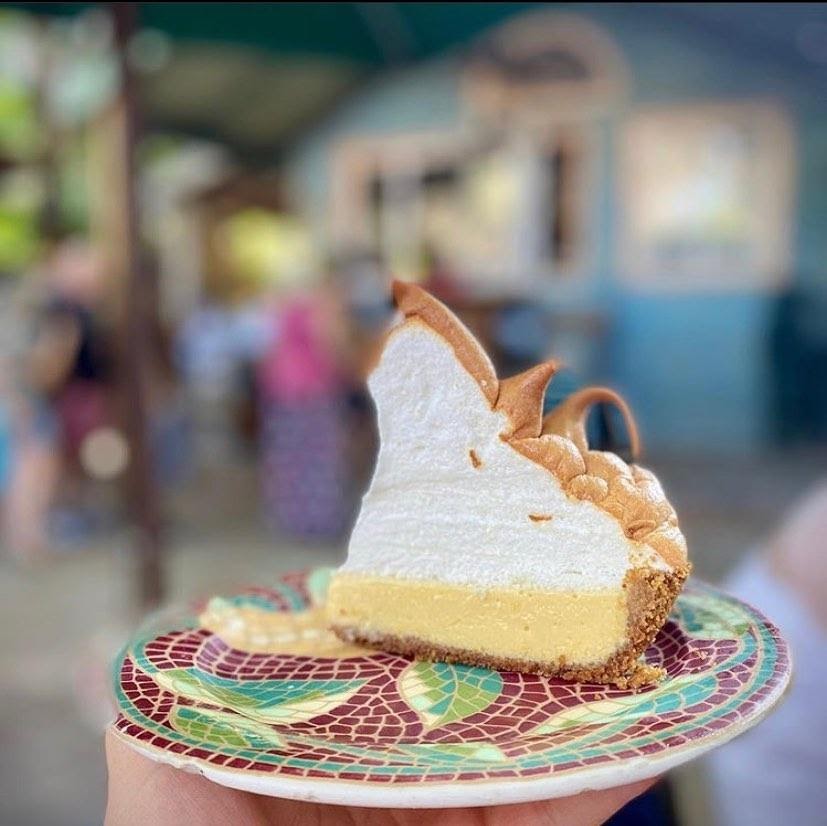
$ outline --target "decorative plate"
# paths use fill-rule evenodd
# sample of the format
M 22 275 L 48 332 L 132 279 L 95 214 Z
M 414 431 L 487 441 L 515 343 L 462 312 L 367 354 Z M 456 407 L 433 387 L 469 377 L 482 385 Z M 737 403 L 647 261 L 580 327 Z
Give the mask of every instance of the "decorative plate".
M 779 701 L 790 678 L 788 650 L 778 631 L 759 612 L 709 586 L 693 584 L 680 596 L 674 614 L 646 654 L 647 662 L 664 667 L 668 675 L 660 685 L 635 691 L 560 681 L 532 675 L 418 661 L 343 644 L 326 629 L 322 607 L 329 570 L 288 574 L 271 589 L 255 588 L 228 598 L 215 598 L 199 612 L 157 615 L 126 647 L 117 660 L 114 681 L 119 713 L 114 729 L 134 748 L 156 760 L 197 770 L 214 782 L 257 793 L 329 803 L 391 807 L 475 806 L 538 800 L 623 784 L 656 775 L 723 743 L 757 723 Z

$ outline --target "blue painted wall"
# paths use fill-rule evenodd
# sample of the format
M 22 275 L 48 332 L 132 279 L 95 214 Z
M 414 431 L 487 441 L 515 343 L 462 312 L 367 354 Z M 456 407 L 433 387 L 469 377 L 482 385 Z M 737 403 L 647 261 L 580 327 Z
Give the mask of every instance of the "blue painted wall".
M 797 206 L 793 277 L 826 284 L 827 237 L 827 101 L 817 84 L 775 55 L 718 31 L 715 27 L 692 25 L 662 6 L 626 6 L 578 5 L 574 11 L 593 20 L 614 38 L 631 71 L 629 96 L 601 126 L 600 188 L 592 208 L 595 227 L 594 276 L 589 289 L 576 299 L 580 304 L 608 310 L 612 324 L 604 377 L 629 395 L 651 447 L 691 450 L 708 447 L 741 451 L 759 449 L 767 439 L 767 400 L 770 376 L 766 337 L 774 297 L 758 291 L 681 295 L 633 292 L 617 282 L 615 256 L 615 193 L 614 142 L 620 120 L 636 107 L 660 103 L 760 100 L 780 101 L 791 117 L 797 146 Z M 297 201 L 319 228 L 326 223 L 329 148 L 344 136 L 452 126 L 462 117 L 458 83 L 459 56 L 452 56 L 385 78 L 335 114 L 299 146 L 287 165 Z M 556 300 L 552 293 L 544 298 L 551 304 Z

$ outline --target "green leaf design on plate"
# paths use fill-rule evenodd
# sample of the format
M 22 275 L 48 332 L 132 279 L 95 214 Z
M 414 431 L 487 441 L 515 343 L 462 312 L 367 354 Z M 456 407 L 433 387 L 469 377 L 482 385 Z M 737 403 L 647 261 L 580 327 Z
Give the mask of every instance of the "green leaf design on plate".
M 169 669 L 156 672 L 153 677 L 162 688 L 180 696 L 229 709 L 251 719 L 263 722 L 286 724 L 303 722 L 333 709 L 349 700 L 364 684 L 366 680 L 276 680 L 240 681 L 222 678 L 194 669 Z
M 253 748 L 259 750 L 271 750 L 283 747 L 283 740 L 276 732 L 266 726 L 244 718 L 236 714 L 209 709 L 175 705 L 170 716 L 170 722 L 173 729 L 201 743 L 206 742 L 214 746 L 221 747 Z
M 415 757 L 418 763 L 432 765 L 456 766 L 456 764 L 474 761 L 488 763 L 503 762 L 508 759 L 498 746 L 488 741 L 470 741 L 465 743 L 452 744 L 438 743 L 428 743 L 405 745 L 399 745 L 396 749 L 405 755 Z
M 620 722 L 627 725 L 643 717 L 676 711 L 706 700 L 715 692 L 717 685 L 715 676 L 688 675 L 666 681 L 653 690 L 643 693 L 626 695 L 583 703 L 559 712 L 531 732 L 531 736 L 555 733 L 568 728 L 612 724 Z
M 400 675 L 398 684 L 400 693 L 410 707 L 416 711 L 426 728 L 431 728 L 460 720 L 485 709 L 501 694 L 503 680 L 497 671 L 469 666 L 426 662 L 414 662 Z
M 217 596 L 210 599 L 208 603 L 208 610 L 212 611 L 225 610 L 230 607 L 237 608 L 254 608 L 268 612 L 275 612 L 279 609 L 274 603 L 272 598 L 259 594 L 240 594 L 228 598 Z
M 705 639 L 739 639 L 746 633 L 752 623 L 740 606 L 728 600 L 716 599 L 712 600 L 701 594 L 684 595 L 678 603 L 682 617 L 682 621 L 688 633 L 694 636 Z
M 275 598 L 266 594 L 258 593 L 243 593 L 228 597 L 213 597 L 209 602 L 210 607 L 220 603 L 236 607 L 244 607 L 255 608 L 268 612 L 280 612 L 285 610 L 284 606 Z M 288 611 L 301 611 L 307 608 L 305 599 L 301 593 L 285 582 L 276 582 L 268 588 L 279 594 L 286 603 Z
M 330 581 L 332 575 L 333 569 L 329 567 L 320 567 L 313 570 L 307 577 L 306 584 L 313 605 L 322 605 L 326 602 Z

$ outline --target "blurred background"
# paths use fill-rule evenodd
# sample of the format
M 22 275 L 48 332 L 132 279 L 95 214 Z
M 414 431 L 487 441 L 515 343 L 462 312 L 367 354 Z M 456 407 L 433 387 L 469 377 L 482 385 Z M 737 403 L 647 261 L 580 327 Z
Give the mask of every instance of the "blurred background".
M 698 576 L 738 587 L 739 574 L 827 467 L 827 8 L 808 4 L 206 4 L 6 3 L 0 11 L 0 505 L 0 822 L 17 824 L 100 823 L 106 792 L 101 733 L 108 719 L 108 662 L 140 615 L 153 606 L 269 581 L 285 570 L 339 561 L 377 450 L 372 409 L 362 378 L 372 344 L 390 317 L 388 286 L 393 277 L 419 281 L 454 307 L 484 342 L 504 376 L 554 354 L 568 365 L 549 390 L 549 406 L 579 383 L 606 382 L 626 394 L 639 420 L 647 465 L 656 470 L 682 519 Z M 641 823 L 735 823 L 719 783 L 728 765 L 695 764 L 677 773 L 631 821 Z M 826 713 L 823 698 L 767 754 L 797 766 L 796 739 L 807 727 L 821 738 L 806 764 L 825 772 Z M 767 579 L 800 614 L 802 639 L 821 657 L 825 630 L 793 588 Z M 812 793 L 805 770 L 787 773 L 783 788 L 797 800 Z M 825 558 L 826 504 L 808 543 Z M 607 413 L 596 423 L 597 439 L 622 444 Z

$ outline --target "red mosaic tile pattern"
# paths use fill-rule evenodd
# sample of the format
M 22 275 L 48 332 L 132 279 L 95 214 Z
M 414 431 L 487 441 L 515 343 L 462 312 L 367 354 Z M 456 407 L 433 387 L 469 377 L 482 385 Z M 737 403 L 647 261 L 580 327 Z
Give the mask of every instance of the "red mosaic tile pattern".
M 553 680 L 533 675 L 421 663 L 379 652 L 343 659 L 251 653 L 232 649 L 215 635 L 193 626 L 138 637 L 122 654 L 115 679 L 120 711 L 116 726 L 122 734 L 152 748 L 241 771 L 384 784 L 463 781 L 468 782 L 541 777 L 681 748 L 717 736 L 757 716 L 789 673 L 787 650 L 776 629 L 752 609 L 709 589 L 688 589 L 675 613 L 646 655 L 647 662 L 665 667 L 668 676 L 660 686 L 636 692 Z M 282 583 L 307 603 L 306 574 L 290 574 Z M 255 589 L 249 593 L 268 599 L 276 610 L 290 609 L 281 590 Z

